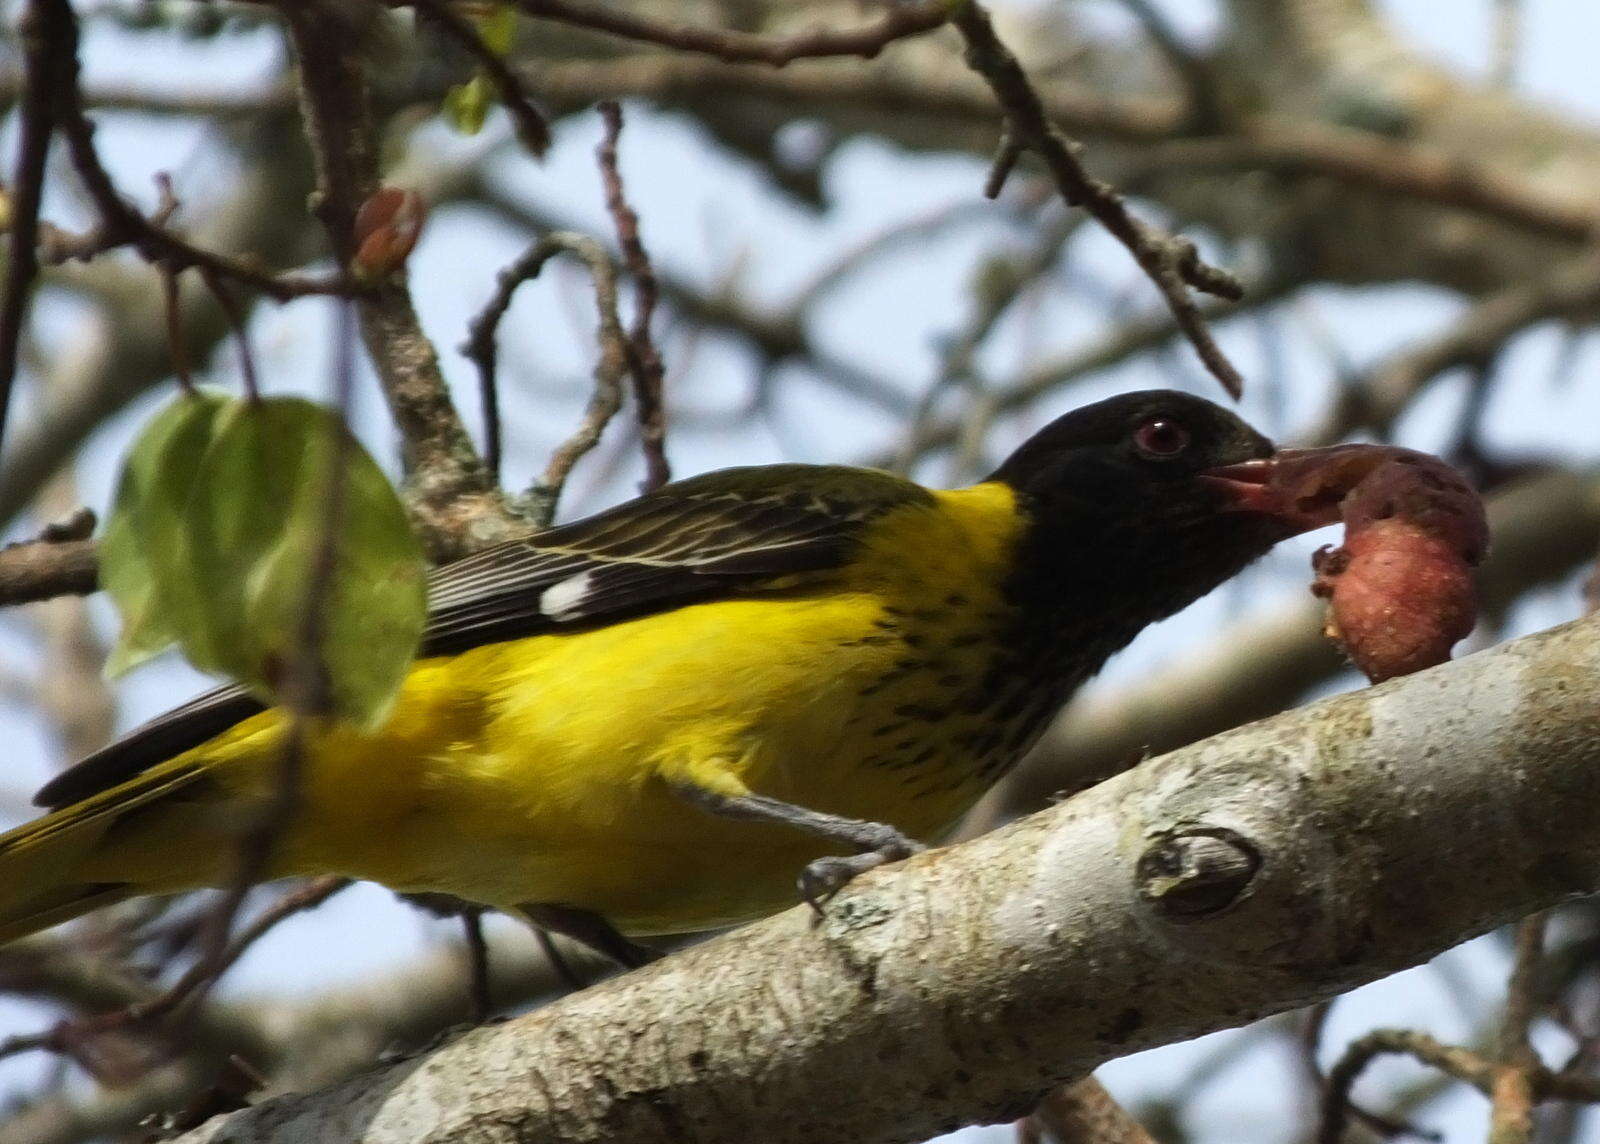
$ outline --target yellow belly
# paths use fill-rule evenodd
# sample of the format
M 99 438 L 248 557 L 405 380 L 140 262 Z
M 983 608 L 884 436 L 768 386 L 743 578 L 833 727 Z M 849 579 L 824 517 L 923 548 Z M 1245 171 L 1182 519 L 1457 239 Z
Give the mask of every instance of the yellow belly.
M 983 792 L 972 757 L 954 741 L 983 718 L 962 705 L 992 661 L 990 633 L 1003 614 L 990 564 L 996 554 L 967 538 L 911 557 L 889 537 L 883 572 L 865 576 L 858 591 L 831 584 L 797 595 L 706 603 L 591 630 L 491 645 L 415 666 L 388 725 L 373 735 L 337 729 L 315 736 L 306 751 L 302 810 L 280 845 L 275 874 L 338 872 L 408 890 L 438 890 L 499 907 L 547 901 L 598 911 L 624 930 L 642 934 L 696 930 L 743 920 L 792 904 L 796 874 L 827 847 L 787 827 L 715 819 L 671 790 L 672 780 L 690 780 L 731 793 L 743 788 L 814 809 L 892 824 L 914 837 L 934 840 Z M 281 751 L 282 717 L 267 711 L 173 762 L 203 760 L 231 805 L 266 790 Z M 117 873 L 157 888 L 226 876 L 196 857 L 181 875 L 170 864 L 175 821 L 152 822 L 149 841 L 118 847 Z M 201 801 L 179 833 L 211 832 L 210 854 L 227 855 L 226 818 Z

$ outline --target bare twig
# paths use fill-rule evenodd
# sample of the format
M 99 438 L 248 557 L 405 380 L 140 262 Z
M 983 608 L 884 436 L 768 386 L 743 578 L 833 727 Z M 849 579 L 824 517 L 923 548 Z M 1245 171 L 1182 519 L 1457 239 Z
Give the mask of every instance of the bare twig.
M 180 301 L 180 287 L 178 275 L 169 265 L 163 264 L 158 269 L 162 283 L 167 334 L 173 368 L 180 386 L 185 391 L 192 394 L 195 388 L 190 369 L 187 347 L 185 342 Z
M 209 268 L 201 268 L 200 275 L 226 315 L 238 346 L 242 385 L 247 398 L 252 401 L 260 401 L 261 393 L 248 334 L 247 322 L 244 312 L 228 286 L 217 273 Z M 176 310 L 169 310 L 169 314 L 174 314 Z
M 615 101 L 604 101 L 598 106 L 605 124 L 605 135 L 597 150 L 608 210 L 612 218 L 623 258 L 633 278 L 636 292 L 633 320 L 628 330 L 629 371 L 633 381 L 642 446 L 648 470 L 640 491 L 650 491 L 670 480 L 670 469 L 665 453 L 665 413 L 663 401 L 664 368 L 650 330 L 659 292 L 656 276 L 640 236 L 638 216 L 626 201 L 616 148 L 622 127 L 621 109 Z
M 1133 317 L 1084 347 L 1031 368 L 1025 375 L 1006 385 L 997 387 L 991 395 L 997 415 L 1019 410 L 1066 384 L 1118 365 L 1140 353 L 1165 345 L 1183 332 L 1175 317 L 1165 310 L 1143 318 Z M 879 452 L 868 456 L 862 463 L 879 467 L 891 467 L 907 457 L 916 458 L 959 443 L 963 427 L 957 420 L 928 423 L 899 453 Z M 1289 287 L 1289 283 L 1263 282 L 1251 286 L 1247 306 L 1258 307 L 1277 300 Z M 1202 306 L 1202 312 L 1214 320 L 1227 320 L 1246 312 L 1244 307 L 1215 304 Z
M 1132 215 L 1121 197 L 1111 186 L 1089 177 L 1074 152 L 1077 147 L 1050 122 L 1040 98 L 1017 59 L 997 36 L 986 10 L 973 0 L 966 0 L 955 10 L 952 20 L 967 42 L 967 62 L 990 86 L 1004 110 L 1014 144 L 1034 151 L 1043 159 L 1066 203 L 1086 209 L 1130 252 L 1164 297 L 1178 324 L 1209 370 L 1233 397 L 1241 396 L 1243 379 L 1214 340 L 1197 305 L 1188 292 L 1189 287 L 1230 300 L 1238 300 L 1244 291 L 1236 278 L 1204 262 L 1190 239 L 1163 235 Z M 999 190 L 992 177 L 989 189 Z
M 985 386 L 977 368 L 978 351 L 1013 305 L 1054 266 L 1085 215 L 1070 213 L 1051 223 L 1028 253 L 1014 259 L 997 254 L 981 262 L 973 276 L 969 314 L 963 325 L 940 345 L 940 370 L 924 392 L 893 469 L 908 471 L 933 433 L 940 396 L 959 385 L 972 393 L 968 414 L 953 428 L 952 442 L 957 448 L 950 479 L 964 480 L 980 455 L 992 421 L 1003 411 L 1002 397 Z
M 287 918 L 317 907 L 352 884 L 348 879 L 326 876 L 284 894 L 258 915 L 212 956 L 200 959 L 159 999 L 127 1010 L 129 1021 L 147 1021 L 172 1011 L 187 1001 L 199 999 L 257 941 Z
M 471 54 L 494 85 L 512 121 L 517 136 L 522 145 L 536 157 L 543 157 L 550 143 L 550 129 L 545 119 L 534 106 L 520 79 L 500 55 L 487 44 L 472 23 L 458 14 L 446 0 L 406 0 L 422 15 Z
M 75 43 L 76 21 L 66 0 L 32 0 L 25 12 L 18 32 L 24 47 L 24 72 L 17 165 L 10 205 L 8 261 L 0 310 L 0 441 L 3 437 L 29 300 L 38 271 L 37 245 L 43 180 L 60 88 L 74 80 L 71 56 Z
M 765 36 L 732 29 L 712 29 L 664 23 L 601 4 L 589 4 L 576 0 L 513 0 L 517 7 L 528 15 L 680 51 L 710 55 L 725 62 L 757 62 L 780 67 L 797 59 L 845 56 L 873 58 L 892 42 L 931 31 L 951 19 L 951 0 L 906 0 L 891 5 L 879 19 L 857 28 L 838 30 L 821 28 L 789 35 Z
M 0 549 L 0 607 L 24 603 L 66 594 L 85 595 L 98 589 L 98 566 L 94 541 L 86 539 L 64 541 L 36 540 L 14 544 Z
M 85 1044 L 102 1035 L 152 1022 L 199 1001 L 222 974 L 234 965 L 253 944 L 287 918 L 316 907 L 351 884 L 346 878 L 322 877 L 283 895 L 234 937 L 194 963 L 171 987 L 158 995 L 94 1016 L 59 1022 L 53 1028 L 35 1034 L 13 1037 L 0 1044 L 0 1057 L 38 1050 L 77 1054 Z
M 329 620 L 328 612 L 343 534 L 347 477 L 354 447 L 353 437 L 344 426 L 353 395 L 355 367 L 349 308 L 341 306 L 335 332 L 332 401 L 340 426 L 328 444 L 322 518 L 314 547 L 305 555 L 308 571 L 298 630 L 288 656 L 280 695 L 287 717 L 271 794 L 240 838 L 235 871 L 221 901 L 204 922 L 202 953 L 189 976 L 188 992 L 197 1003 L 232 962 L 230 950 L 245 948 L 227 940 L 247 894 L 269 869 L 274 850 L 301 803 L 306 748 L 312 720 L 327 716 L 333 709 L 332 682 L 323 653 Z M 312 884 L 306 898 L 313 906 L 343 887 L 345 879 L 323 878 Z M 289 902 L 283 916 L 298 909 Z M 246 388 L 255 396 L 252 382 Z
M 876 244 L 868 241 L 823 270 L 781 310 L 755 309 L 738 291 L 726 286 L 705 291 L 657 267 L 656 276 L 663 298 L 671 304 L 678 316 L 691 322 L 721 329 L 749 342 L 766 370 L 778 363 L 799 360 L 815 371 L 820 380 L 853 398 L 898 417 L 911 414 L 914 403 L 888 379 L 852 363 L 819 346 L 806 330 L 802 312 L 861 265 Z M 509 199 L 501 190 L 472 177 L 455 195 L 485 202 L 508 221 L 537 234 L 575 228 L 571 221 Z M 920 228 L 934 225 L 932 216 L 910 225 L 911 234 L 897 230 L 886 238 L 886 245 L 925 231 Z
M 481 909 L 472 908 L 463 911 L 461 915 L 468 954 L 469 985 L 472 1019 L 476 1024 L 487 1020 L 493 1011 L 490 970 L 489 950 L 484 932 Z
M 1378 1029 L 1353 1042 L 1329 1074 L 1329 1082 L 1318 1139 L 1321 1144 L 1338 1144 L 1345 1125 L 1347 1101 L 1354 1082 L 1373 1060 L 1382 1055 L 1404 1055 L 1472 1086 L 1485 1095 L 1493 1098 L 1501 1068 L 1496 1061 L 1466 1048 L 1447 1045 L 1420 1031 L 1403 1029 Z M 1570 1071 L 1555 1072 L 1536 1063 L 1527 1067 L 1528 1101 L 1551 1099 L 1600 1103 L 1600 1078 Z
M 1019 1144 L 1041 1144 L 1047 1137 L 1057 1144 L 1155 1144 L 1154 1138 L 1111 1095 L 1098 1080 L 1091 1076 L 1076 1082 L 1056 1088 L 1043 1100 L 1031 1115 L 1018 1124 Z
M 554 232 L 541 238 L 500 274 L 494 295 L 469 325 L 469 336 L 461 350 L 477 367 L 486 410 L 496 404 L 497 330 L 519 285 L 537 277 L 551 257 L 566 251 L 582 260 L 589 270 L 598 308 L 600 352 L 594 372 L 595 388 L 579 429 L 553 452 L 542 479 L 523 498 L 524 513 L 538 526 L 549 525 L 568 476 L 579 459 L 595 447 L 605 427 L 622 405 L 622 379 L 628 367 L 628 337 L 619 318 L 615 269 L 603 248 L 592 238 L 570 232 Z
M 75 240 L 60 242 L 46 255 L 53 261 L 85 257 L 120 246 L 131 245 L 148 261 L 168 267 L 173 273 L 192 268 L 251 287 L 281 302 L 308 295 L 353 294 L 362 290 L 359 282 L 343 273 L 324 278 L 272 274 L 253 264 L 200 248 L 166 229 L 160 220 L 171 211 L 163 208 L 154 219 L 147 219 L 122 198 L 100 160 L 93 141 L 94 126 L 85 113 L 78 85 L 78 39 L 76 23 L 69 17 L 62 26 L 61 65 L 56 87 L 57 115 L 75 169 L 101 218 L 96 230 Z M 65 0 L 45 0 L 49 4 L 66 8 Z
M 408 503 L 425 544 L 436 559 L 455 556 L 498 538 L 517 523 L 507 513 L 451 399 L 433 344 L 422 329 L 408 290 L 399 275 L 388 275 L 357 301 L 362 334 L 404 444 Z M 376 138 L 369 105 L 368 79 L 360 29 L 351 24 L 348 13 L 331 5 L 294 5 L 284 9 L 299 70 L 301 104 L 317 172 L 316 210 L 341 268 L 348 265 L 355 252 L 353 223 L 359 206 L 377 189 Z
M 1491 1110 L 1489 1144 L 1527 1144 L 1532 1135 L 1535 1097 L 1533 1074 L 1541 1066 L 1529 1042 L 1529 1032 L 1538 1008 L 1538 972 L 1542 955 L 1546 917 L 1543 912 L 1526 918 L 1516 926 L 1514 960 L 1497 1052 L 1497 1060 L 1491 1083 Z
M 1326 1101 L 1329 1081 L 1319 1061 L 1322 1037 L 1334 1003 L 1331 999 L 1308 1008 L 1300 1039 L 1303 1061 L 1321 1099 Z M 1399 1137 L 1412 1137 L 1437 1143 L 1443 1140 L 1442 1134 L 1421 1128 L 1405 1121 L 1375 1113 L 1357 1103 L 1347 1093 L 1345 1104 L 1347 1114 L 1384 1139 Z

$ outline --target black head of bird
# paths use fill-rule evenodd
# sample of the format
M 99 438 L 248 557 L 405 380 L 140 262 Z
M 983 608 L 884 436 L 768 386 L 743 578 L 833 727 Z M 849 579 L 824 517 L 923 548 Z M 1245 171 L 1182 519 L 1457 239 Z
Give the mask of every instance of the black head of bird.
M 1144 391 L 1120 396 L 1077 409 L 1055 420 L 1022 444 L 991 476 L 1013 488 L 1029 524 L 1012 591 L 1038 605 L 1045 596 L 1081 612 L 1085 605 L 1119 621 L 1115 628 L 1135 630 L 1181 608 L 1229 578 L 1281 540 L 1336 520 L 1338 497 L 1329 493 L 1312 503 L 1284 494 L 1286 467 L 1306 476 L 1336 463 L 1352 449 L 1281 451 L 1236 415 L 1204 399 L 1173 391 Z

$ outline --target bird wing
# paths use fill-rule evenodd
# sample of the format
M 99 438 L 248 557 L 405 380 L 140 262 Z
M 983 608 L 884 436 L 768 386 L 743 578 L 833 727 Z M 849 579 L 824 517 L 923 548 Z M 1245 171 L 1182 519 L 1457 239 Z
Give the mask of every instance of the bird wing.
M 429 618 L 419 654 L 423 657 L 455 654 L 477 646 L 539 634 L 594 627 L 682 606 L 772 588 L 794 576 L 839 567 L 851 559 L 866 523 L 894 508 L 933 500 L 919 485 L 882 472 L 837 466 L 774 465 L 721 471 L 678 482 L 594 516 L 486 550 L 433 572 L 429 582 Z M 207 740 L 266 707 L 257 697 L 235 684 L 203 694 L 137 728 L 51 780 L 35 795 L 34 804 L 53 809 L 89 797 Z

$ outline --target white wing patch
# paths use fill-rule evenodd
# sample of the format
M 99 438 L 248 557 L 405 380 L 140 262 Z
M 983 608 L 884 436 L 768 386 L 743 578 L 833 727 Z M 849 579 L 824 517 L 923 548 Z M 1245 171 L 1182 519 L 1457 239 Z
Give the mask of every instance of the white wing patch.
M 577 575 L 560 580 L 543 591 L 539 599 L 539 611 L 556 622 L 562 622 L 577 617 L 594 587 L 594 571 L 586 571 Z

